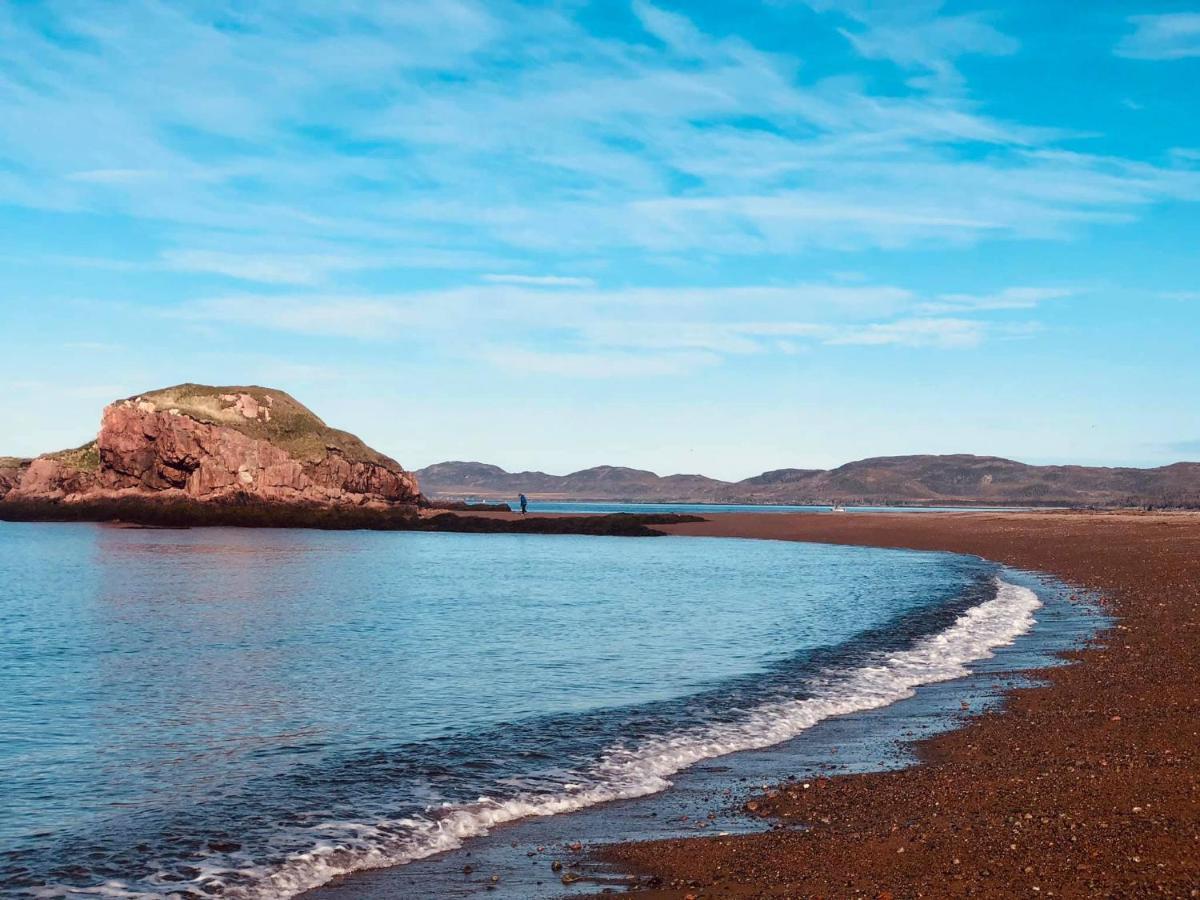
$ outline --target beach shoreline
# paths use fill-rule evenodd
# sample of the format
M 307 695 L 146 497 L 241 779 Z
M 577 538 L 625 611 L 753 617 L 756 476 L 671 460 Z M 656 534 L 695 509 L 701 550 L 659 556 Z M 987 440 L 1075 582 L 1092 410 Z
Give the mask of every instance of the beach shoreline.
M 910 749 L 917 738 L 960 727 L 963 719 L 998 705 L 1011 685 L 1028 683 L 1028 673 L 1061 664 L 1060 652 L 1084 645 L 1108 620 L 1089 602 L 1072 602 L 1070 587 L 1036 573 L 1001 567 L 996 577 L 1010 590 L 1016 585 L 1036 592 L 1040 602 L 1035 625 L 964 664 L 967 671 L 957 677 L 920 682 L 910 695 L 824 717 L 787 739 L 706 758 L 673 774 L 667 789 L 643 796 L 608 801 L 556 815 L 527 817 L 499 825 L 451 850 L 397 865 L 345 873 L 302 896 L 325 900 L 492 896 L 505 900 L 590 896 L 599 891 L 656 885 L 652 874 L 639 875 L 588 854 L 616 841 L 651 841 L 703 834 L 739 834 L 779 827 L 770 819 L 747 815 L 743 805 L 768 785 L 786 778 L 792 784 L 816 781 L 834 772 L 877 772 L 908 767 L 917 762 Z M 563 867 L 557 874 L 551 868 L 552 861 Z
M 495 834 L 427 862 L 339 876 L 312 897 L 472 896 L 487 889 L 502 897 L 556 896 L 639 887 L 637 896 L 650 898 L 864 896 L 1200 896 L 1200 669 L 1200 514 L 1186 513 L 1025 511 L 1007 512 L 797 514 L 721 513 L 699 520 L 661 517 L 653 524 L 682 545 L 739 544 L 789 541 L 971 555 L 1000 565 L 1015 584 L 1037 590 L 1048 622 L 1085 615 L 1098 604 L 1105 614 L 1101 631 L 1095 617 L 1070 640 L 1049 639 L 1041 623 L 1019 636 L 1015 666 L 1001 643 L 996 664 L 878 708 L 876 736 L 858 732 L 857 713 L 835 714 L 812 728 L 823 736 L 776 741 L 770 748 L 736 752 L 740 760 L 679 770 L 670 789 L 646 798 L 599 803 L 588 812 L 527 818 L 495 827 Z M 487 532 L 543 527 L 532 517 L 482 510 L 476 518 Z M 900 747 L 900 765 L 877 766 L 880 739 Z M 545 519 L 569 534 L 586 519 L 559 514 Z M 847 734 L 866 739 L 847 768 Z M 561 888 L 544 849 L 566 865 Z
M 805 791 L 786 783 L 753 800 L 746 812 L 786 826 L 760 834 L 664 840 L 604 846 L 595 855 L 609 864 L 660 881 L 663 887 L 636 893 L 645 898 L 864 896 L 1200 896 L 1200 526 L 1200 514 L 1029 512 L 898 516 L 860 514 L 842 516 L 729 514 L 666 529 L 675 534 L 804 541 L 965 553 L 1050 575 L 1094 594 L 1116 622 L 1089 647 L 1066 655 L 1079 664 L 1029 673 L 1045 683 L 1010 691 L 1002 708 L 916 746 L 922 764 L 892 772 L 822 778 Z

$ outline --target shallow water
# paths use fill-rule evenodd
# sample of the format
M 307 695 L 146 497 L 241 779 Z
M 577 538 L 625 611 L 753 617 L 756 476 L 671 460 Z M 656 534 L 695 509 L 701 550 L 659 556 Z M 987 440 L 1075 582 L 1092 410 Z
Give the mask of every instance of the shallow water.
M 7 803 L 0 809 L 0 885 L 7 893 L 72 890 L 116 894 L 279 897 L 322 883 L 340 872 L 418 859 L 524 815 L 554 813 L 661 790 L 684 767 L 718 755 L 783 742 L 829 716 L 889 704 L 921 684 L 962 675 L 965 664 L 1028 629 L 1039 600 L 1027 588 L 998 581 L 995 565 L 954 555 L 786 543 L 690 538 L 635 539 L 545 536 L 234 530 L 149 531 L 86 525 L 0 524 L 0 764 Z
M 913 743 L 959 726 L 968 718 L 999 706 L 1010 689 L 1035 684 L 1026 672 L 1064 664 L 1061 651 L 1078 648 L 1111 623 L 1089 596 L 1051 577 L 1003 567 L 1001 579 L 1034 590 L 1044 605 L 1035 611 L 1036 627 L 995 649 L 990 656 L 968 662 L 969 675 L 921 685 L 900 701 L 827 718 L 787 741 L 702 762 L 672 776 L 669 789 L 647 796 L 601 804 L 563 815 L 526 818 L 465 842 L 463 847 L 403 865 L 359 871 L 303 895 L 306 900 L 477 900 L 559 900 L 564 897 L 593 897 L 606 888 L 627 889 L 641 879 L 597 860 L 592 851 L 607 843 L 746 833 L 778 827 L 805 827 L 803 823 L 784 824 L 747 815 L 743 805 L 767 786 L 793 779 L 801 783 L 822 777 L 900 768 L 915 763 Z M 578 880 L 566 885 L 553 867 L 557 864 Z

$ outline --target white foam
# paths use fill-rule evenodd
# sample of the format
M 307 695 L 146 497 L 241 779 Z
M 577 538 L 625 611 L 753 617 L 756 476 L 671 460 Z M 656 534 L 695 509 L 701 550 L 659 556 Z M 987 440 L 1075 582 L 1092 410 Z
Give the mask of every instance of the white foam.
M 1042 605 L 1034 591 L 996 579 L 996 596 L 966 611 L 947 629 L 919 640 L 912 646 L 852 669 L 825 671 L 808 698 L 762 704 L 737 721 L 685 729 L 635 746 L 612 748 L 586 773 L 583 785 L 554 794 L 532 794 L 502 801 L 484 797 L 471 804 L 445 807 L 423 817 L 369 823 L 327 822 L 318 827 L 324 839 L 307 852 L 296 854 L 271 870 L 241 869 L 236 880 L 215 867 L 197 879 L 201 884 L 212 878 L 225 882 L 224 897 L 265 900 L 289 897 L 351 872 L 406 863 L 461 846 L 466 839 L 488 833 L 495 826 L 528 817 L 555 815 L 605 802 L 654 794 L 670 786 L 669 777 L 696 763 L 735 752 L 763 748 L 787 741 L 826 718 L 885 706 L 912 695 L 918 686 L 968 675 L 967 664 L 992 656 L 995 648 L 1009 644 L 1035 625 L 1034 612 Z

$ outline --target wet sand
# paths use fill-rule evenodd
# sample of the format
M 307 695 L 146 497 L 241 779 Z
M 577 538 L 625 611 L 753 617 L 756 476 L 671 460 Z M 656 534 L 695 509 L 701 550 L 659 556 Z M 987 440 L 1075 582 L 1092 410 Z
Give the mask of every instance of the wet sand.
M 748 803 L 747 814 L 770 817 L 779 827 L 767 833 L 645 842 L 608 847 L 598 856 L 634 872 L 662 879 L 662 887 L 635 895 L 644 898 L 941 897 L 945 896 L 1200 897 L 1200 514 L 1030 513 L 784 515 L 724 514 L 703 523 L 668 527 L 671 533 L 840 543 L 972 553 L 1020 568 L 1041 570 L 1096 594 L 1118 622 L 1088 649 L 1074 654 L 1080 664 L 1044 671 L 1045 685 L 1011 692 L 1003 710 L 972 719 L 964 728 L 930 739 L 917 747 L 922 764 L 900 771 L 818 779 L 805 787 L 789 782 Z

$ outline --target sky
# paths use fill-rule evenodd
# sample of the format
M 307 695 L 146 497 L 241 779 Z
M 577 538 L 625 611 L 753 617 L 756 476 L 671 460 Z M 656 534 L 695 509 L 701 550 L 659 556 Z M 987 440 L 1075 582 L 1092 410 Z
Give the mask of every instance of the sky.
M 877 454 L 971 452 L 1045 463 L 1152 466 L 1200 455 L 1200 4 L 821 0 L 530 2 L 10 2 L 0 14 L 0 454 L 30 455 L 90 440 L 105 402 L 175 383 L 262 384 L 289 391 L 321 416 L 413 468 L 456 458 L 559 473 L 605 463 L 734 479 L 781 467 L 825 467 Z

